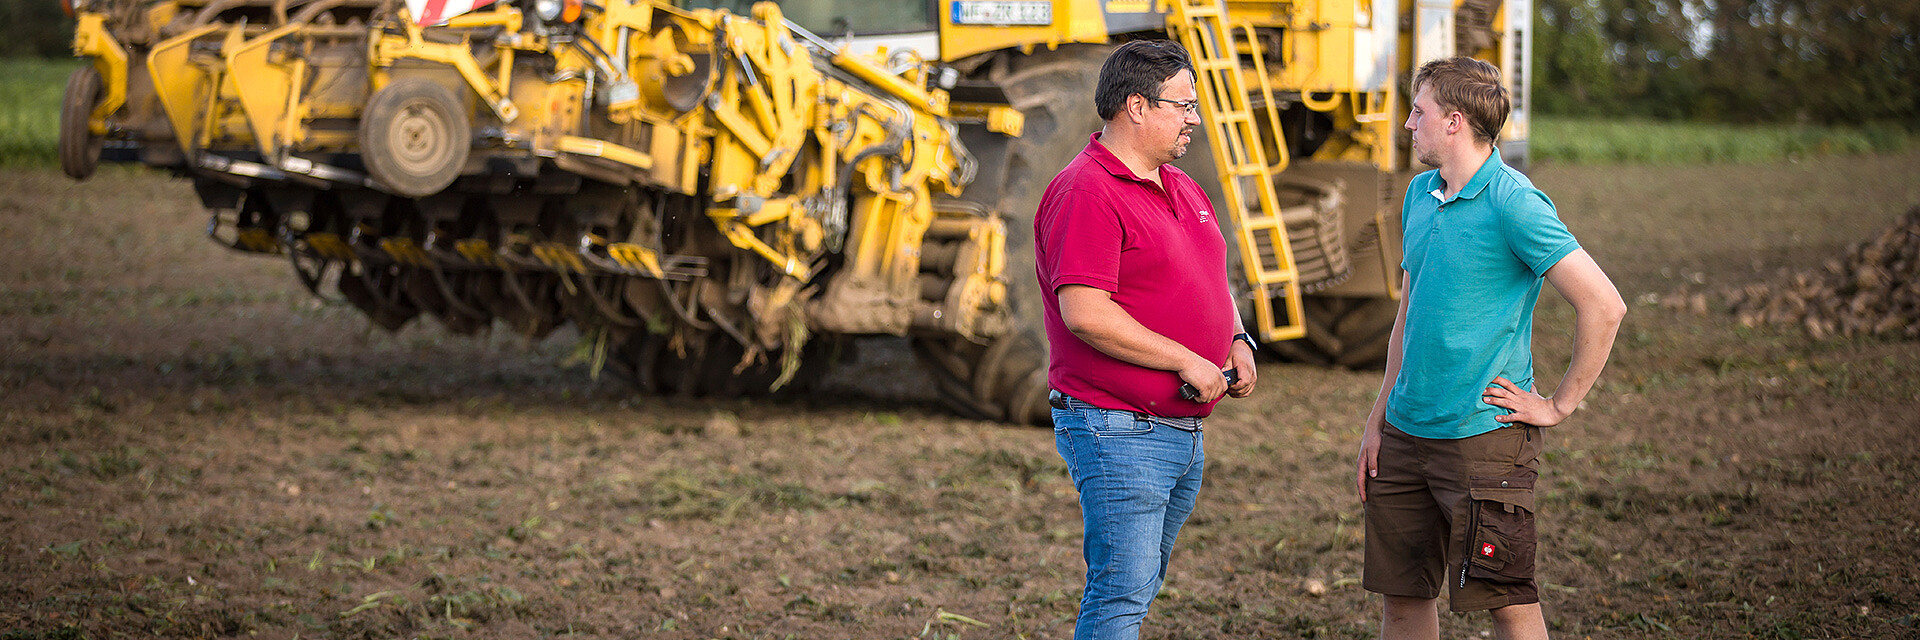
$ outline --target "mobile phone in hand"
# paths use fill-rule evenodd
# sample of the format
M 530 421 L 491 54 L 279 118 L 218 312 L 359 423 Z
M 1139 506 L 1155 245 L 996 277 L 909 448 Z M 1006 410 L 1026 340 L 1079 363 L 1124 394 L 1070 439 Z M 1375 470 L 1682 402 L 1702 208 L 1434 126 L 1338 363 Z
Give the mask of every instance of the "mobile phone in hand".
M 1193 385 L 1183 382 L 1180 388 L 1180 392 L 1182 397 L 1188 400 L 1197 402 L 1199 398 L 1199 392 Z M 1238 379 L 1237 373 L 1237 369 L 1229 369 L 1222 372 L 1229 386 L 1236 383 Z

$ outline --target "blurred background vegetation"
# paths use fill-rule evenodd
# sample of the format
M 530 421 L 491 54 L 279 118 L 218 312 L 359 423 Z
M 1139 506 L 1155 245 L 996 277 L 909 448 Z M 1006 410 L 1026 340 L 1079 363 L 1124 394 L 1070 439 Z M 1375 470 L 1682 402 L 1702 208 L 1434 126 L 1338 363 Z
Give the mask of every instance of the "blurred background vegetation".
M 0 0 L 0 58 L 41 57 L 65 58 L 71 56 L 70 47 L 72 36 L 73 20 L 62 13 L 61 0 Z
M 1906 148 L 1920 126 L 1920 0 L 1536 0 L 1533 99 L 1536 118 L 1530 142 L 1534 158 L 1574 162 L 1643 162 L 1665 164 L 1762 161 L 1809 154 L 1884 152 Z M 68 63 L 72 23 L 55 0 L 0 0 L 0 105 L 0 165 L 50 161 L 58 105 Z
M 1534 106 L 1542 114 L 1579 116 L 1632 117 L 1710 122 L 1858 125 L 1893 122 L 1913 126 L 1920 117 L 1920 3 L 1909 0 L 1536 0 Z

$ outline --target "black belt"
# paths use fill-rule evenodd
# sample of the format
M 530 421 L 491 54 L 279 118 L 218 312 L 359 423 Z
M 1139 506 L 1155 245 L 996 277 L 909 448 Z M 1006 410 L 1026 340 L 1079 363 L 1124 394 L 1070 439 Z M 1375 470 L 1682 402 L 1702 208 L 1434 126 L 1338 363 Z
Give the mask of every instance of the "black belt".
M 1052 408 L 1063 410 L 1071 410 L 1075 404 L 1091 408 L 1113 411 L 1119 411 L 1132 415 L 1136 422 L 1146 422 L 1188 432 L 1198 432 L 1202 430 L 1202 417 L 1166 417 L 1128 410 L 1118 410 L 1101 408 L 1055 390 L 1050 390 L 1049 403 Z

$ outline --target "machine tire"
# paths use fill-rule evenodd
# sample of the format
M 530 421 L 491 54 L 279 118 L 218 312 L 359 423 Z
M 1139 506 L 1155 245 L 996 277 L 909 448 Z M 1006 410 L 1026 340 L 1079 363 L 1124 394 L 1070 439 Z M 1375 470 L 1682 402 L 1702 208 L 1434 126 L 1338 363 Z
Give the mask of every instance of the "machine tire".
M 88 179 L 97 169 L 105 138 L 90 132 L 90 122 L 93 111 L 99 103 L 102 85 L 98 71 L 90 65 L 78 68 L 70 75 L 65 91 L 61 114 L 58 144 L 61 166 L 66 175 L 77 180 Z
M 1271 351 L 1284 360 L 1352 369 L 1370 369 L 1385 366 L 1393 325 L 1398 312 L 1398 300 L 1384 297 L 1309 296 L 1305 297 L 1307 336 L 1301 339 L 1270 343 Z
M 1025 259 L 1031 257 L 1031 217 L 1051 179 L 1086 146 L 1087 136 L 1103 127 L 1091 99 L 1101 65 L 1113 49 L 1105 45 L 1071 45 L 1018 57 L 1011 71 L 996 80 L 1025 119 L 1024 134 L 1008 143 L 1003 172 L 990 186 L 996 187 L 997 210 L 1009 218 L 1010 235 L 1019 236 Z
M 407 197 L 418 198 L 439 193 L 452 184 L 464 167 L 471 148 L 471 131 L 467 113 L 454 93 L 442 85 L 421 78 L 397 78 L 372 96 L 360 121 L 359 134 L 363 161 L 369 174 L 391 193 Z
M 1033 275 L 1032 217 L 1051 178 L 1081 151 L 1088 135 L 1102 126 L 1090 100 L 1100 67 L 1113 47 L 1105 45 L 1071 45 L 1012 57 L 1003 75 L 987 78 L 1005 91 L 1011 105 L 1023 112 L 1026 128 L 1021 136 L 1007 141 L 1002 162 L 983 157 L 983 173 L 969 191 L 969 197 L 999 212 L 1007 222 L 1006 269 L 1012 315 L 1008 333 L 986 346 L 959 339 L 915 340 L 915 351 L 933 373 L 939 393 L 945 403 L 968 417 L 1045 426 L 1052 423 L 1046 397 L 1047 344 L 1043 328 L 1041 291 Z
M 1033 331 L 1016 331 L 982 346 L 962 338 L 914 339 L 913 346 L 915 353 L 931 372 L 942 401 L 961 415 L 975 419 L 1038 425 L 1051 425 L 1051 414 L 1047 399 L 1048 394 L 1046 344 Z

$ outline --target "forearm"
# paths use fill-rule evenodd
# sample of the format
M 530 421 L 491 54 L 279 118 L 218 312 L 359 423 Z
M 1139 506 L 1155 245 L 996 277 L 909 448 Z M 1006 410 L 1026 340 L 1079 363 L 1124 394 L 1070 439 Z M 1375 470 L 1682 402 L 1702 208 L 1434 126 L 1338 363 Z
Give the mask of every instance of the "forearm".
M 1126 362 L 1151 369 L 1178 371 L 1204 358 L 1186 347 L 1145 327 L 1116 305 L 1108 301 L 1107 305 L 1087 305 L 1069 326 L 1070 331 L 1089 345 L 1107 355 Z
M 1396 382 L 1401 368 L 1402 358 L 1399 345 L 1402 337 L 1402 330 L 1397 324 L 1390 337 L 1392 342 L 1389 347 L 1386 365 L 1383 374 L 1382 382 L 1368 416 L 1368 424 L 1372 425 L 1383 420 L 1392 389 Z
M 1570 414 L 1577 409 L 1600 375 L 1610 355 L 1620 322 L 1618 315 L 1589 312 L 1576 314 L 1573 353 L 1567 372 L 1552 394 L 1552 401 L 1555 408 L 1564 414 Z
M 1575 250 L 1547 273 L 1548 279 L 1573 307 L 1576 315 L 1573 352 L 1567 372 L 1551 397 L 1553 408 L 1564 417 L 1576 410 L 1599 376 L 1609 356 L 1620 324 L 1626 311 L 1625 305 L 1616 288 L 1600 268 L 1584 250 Z

